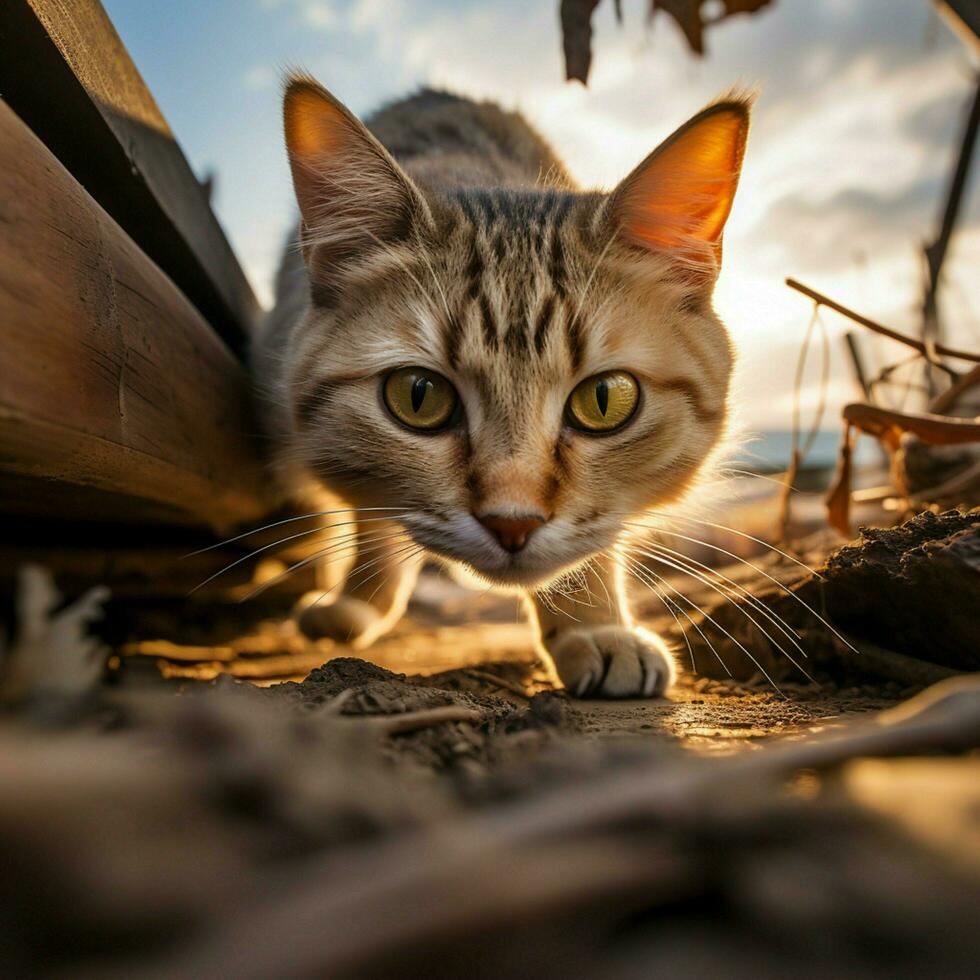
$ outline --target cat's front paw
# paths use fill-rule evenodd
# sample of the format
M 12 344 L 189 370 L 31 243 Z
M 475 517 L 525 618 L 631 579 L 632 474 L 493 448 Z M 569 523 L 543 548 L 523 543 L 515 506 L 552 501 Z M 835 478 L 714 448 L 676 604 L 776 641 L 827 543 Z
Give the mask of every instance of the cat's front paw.
M 641 628 L 629 629 L 616 625 L 577 627 L 561 631 L 548 645 L 560 678 L 570 693 L 577 697 L 603 697 L 608 698 L 655 697 L 663 694 L 673 683 L 676 673 L 675 665 L 665 645 L 656 635 Z
M 300 611 L 297 617 L 299 628 L 307 637 L 314 640 L 327 638 L 362 649 L 368 646 L 388 628 L 381 613 L 370 603 L 351 596 L 341 596 L 329 604 L 315 602 Z

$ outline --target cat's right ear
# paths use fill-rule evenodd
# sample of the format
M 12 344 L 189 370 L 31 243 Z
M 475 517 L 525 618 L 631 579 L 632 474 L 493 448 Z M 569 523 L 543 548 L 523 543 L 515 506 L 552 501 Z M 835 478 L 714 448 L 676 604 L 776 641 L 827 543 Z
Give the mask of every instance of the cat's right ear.
M 749 124 L 752 97 L 733 95 L 699 112 L 656 149 L 616 188 L 608 200 L 605 213 L 623 241 L 637 250 L 657 252 L 671 259 L 682 278 L 697 284 L 713 282 L 720 266 L 722 236 L 738 184 Z
M 405 237 L 414 223 L 432 221 L 424 198 L 387 150 L 346 107 L 309 76 L 292 74 L 287 81 L 284 103 L 284 129 L 294 186 L 302 218 L 301 242 L 311 272 L 323 274 L 352 256 Z

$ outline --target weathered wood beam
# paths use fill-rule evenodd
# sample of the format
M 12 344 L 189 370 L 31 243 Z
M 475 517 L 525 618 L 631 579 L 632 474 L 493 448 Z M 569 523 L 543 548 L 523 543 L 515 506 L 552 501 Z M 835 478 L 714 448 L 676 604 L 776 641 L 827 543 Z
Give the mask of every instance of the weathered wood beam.
M 200 186 L 166 122 L 98 0 L 4 0 L 0 5 L 0 94 L 91 195 L 179 287 L 232 348 L 241 352 L 259 305 L 209 205 L 207 192 Z
M 0 105 L 0 511 L 135 521 L 153 519 L 223 528 L 259 518 L 266 510 L 268 497 L 261 462 L 253 441 L 256 427 L 250 416 L 248 382 L 243 368 L 190 302 L 66 170 L 5 103 Z

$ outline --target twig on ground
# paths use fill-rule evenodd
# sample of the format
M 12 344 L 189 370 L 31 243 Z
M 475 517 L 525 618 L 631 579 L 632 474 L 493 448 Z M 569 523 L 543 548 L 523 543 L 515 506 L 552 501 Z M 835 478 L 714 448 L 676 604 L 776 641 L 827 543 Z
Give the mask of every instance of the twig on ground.
M 529 701 L 531 696 L 519 685 L 496 675 L 491 672 L 473 668 L 469 668 L 464 671 L 466 675 L 478 680 L 491 684 L 499 688 L 510 692 Z
M 453 706 L 441 707 L 397 714 L 380 716 L 362 715 L 355 716 L 359 721 L 367 723 L 385 735 L 393 735 L 406 733 L 451 722 L 468 722 L 476 724 L 482 721 L 482 715 L 477 710 Z
M 833 737 L 771 747 L 766 751 L 691 766 L 658 758 L 516 802 L 503 809 L 463 817 L 434 833 L 427 831 L 350 854 L 341 862 L 333 855 L 312 864 L 301 879 L 293 878 L 288 893 L 239 912 L 172 958 L 141 973 L 147 980 L 175 976 L 233 976 L 245 980 L 270 976 L 385 975 L 376 969 L 405 955 L 408 949 L 441 949 L 503 921 L 511 923 L 577 908 L 594 912 L 614 899 L 620 915 L 630 902 L 649 903 L 659 890 L 676 889 L 685 876 L 682 856 L 669 851 L 670 838 L 657 837 L 654 827 L 671 827 L 674 834 L 707 826 L 750 800 L 745 787 L 774 787 L 802 769 L 829 769 L 861 755 L 884 757 L 973 749 L 980 743 L 980 681 L 961 677 L 936 686 L 903 706 Z M 254 944 L 255 935 L 275 935 L 276 943 Z

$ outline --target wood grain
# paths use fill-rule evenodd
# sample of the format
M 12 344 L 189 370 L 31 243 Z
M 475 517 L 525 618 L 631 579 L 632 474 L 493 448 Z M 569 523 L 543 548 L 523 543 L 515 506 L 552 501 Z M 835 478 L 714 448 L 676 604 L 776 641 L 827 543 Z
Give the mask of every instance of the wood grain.
M 268 507 L 262 465 L 255 447 L 247 381 L 243 368 L 181 292 L 96 203 L 4 102 L 0 102 L 0 365 L 0 467 L 3 511 L 38 512 L 56 516 L 83 499 L 87 516 L 161 519 L 224 528 L 260 517 Z
M 9 106 L 34 131 L 87 191 L 174 281 L 234 350 L 241 352 L 260 307 L 210 207 L 207 192 L 201 187 L 168 125 L 98 0 L 5 0 L 0 5 L 0 91 Z

